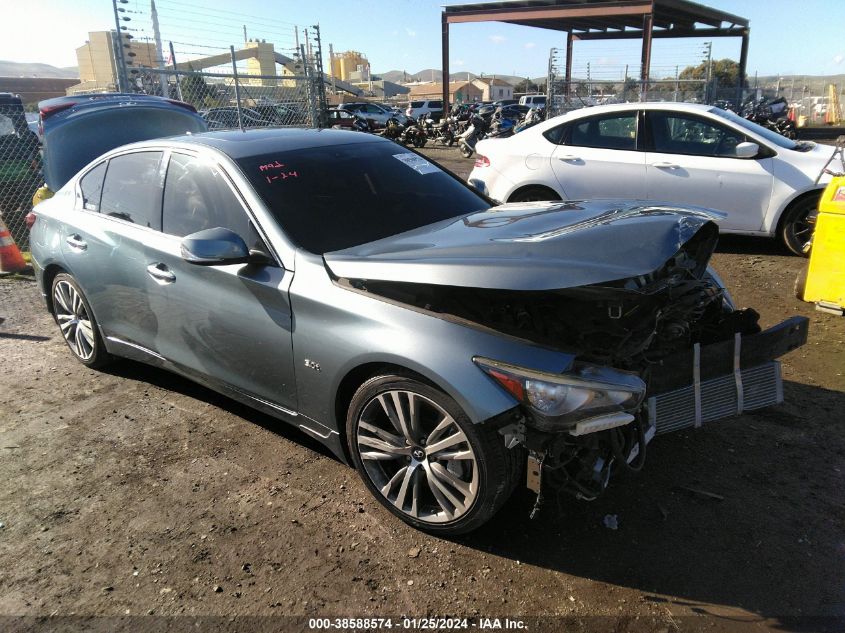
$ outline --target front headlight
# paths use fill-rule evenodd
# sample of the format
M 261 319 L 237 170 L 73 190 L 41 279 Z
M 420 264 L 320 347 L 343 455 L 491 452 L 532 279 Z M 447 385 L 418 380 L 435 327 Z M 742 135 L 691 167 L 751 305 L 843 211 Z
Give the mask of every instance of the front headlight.
M 635 374 L 599 366 L 584 364 L 575 366 L 571 371 L 561 374 L 543 372 L 481 357 L 476 357 L 472 360 L 501 386 L 531 411 L 537 426 L 548 430 L 557 430 L 575 425 L 578 421 L 613 413 L 637 410 L 642 402 L 646 388 L 644 381 Z

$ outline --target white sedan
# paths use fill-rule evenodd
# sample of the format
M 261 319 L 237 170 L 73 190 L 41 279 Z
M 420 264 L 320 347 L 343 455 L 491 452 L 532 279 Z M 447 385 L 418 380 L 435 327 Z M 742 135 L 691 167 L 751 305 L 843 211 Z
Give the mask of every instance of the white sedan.
M 818 198 L 830 176 L 815 180 L 832 153 L 832 147 L 793 141 L 725 110 L 706 105 L 671 103 L 637 103 L 608 105 L 582 109 L 549 120 L 505 139 L 488 139 L 477 143 L 477 160 L 468 182 L 495 200 L 510 202 L 541 200 L 605 198 L 646 199 L 711 208 L 727 213 L 719 228 L 726 233 L 780 237 L 790 250 L 799 255 L 811 235 Z

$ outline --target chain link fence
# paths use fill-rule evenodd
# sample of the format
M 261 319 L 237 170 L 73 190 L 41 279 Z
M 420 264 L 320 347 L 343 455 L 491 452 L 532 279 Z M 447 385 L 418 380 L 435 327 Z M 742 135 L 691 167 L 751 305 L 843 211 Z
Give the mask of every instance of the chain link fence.
M 28 128 L 23 108 L 17 98 L 0 95 L 0 216 L 8 227 L 17 245 L 22 249 L 28 248 L 28 233 L 25 223 L 25 217 L 32 207 L 32 197 L 42 182 L 40 145 L 37 135 Z
M 264 127 L 321 127 L 325 125 L 325 86 L 321 74 L 306 66 L 300 66 L 301 74 L 257 75 L 233 72 L 228 74 L 203 71 L 143 68 L 134 70 L 128 78 L 129 85 L 138 93 L 161 96 L 186 102 L 194 106 L 206 122 L 210 130 L 245 129 Z M 41 150 L 37 134 L 29 130 L 22 105 L 17 98 L 3 99 L 0 95 L 0 214 L 20 250 L 29 250 L 29 236 L 24 217 L 32 210 L 32 197 L 43 182 Z
M 598 105 L 647 101 L 706 103 L 710 97 L 707 93 L 707 86 L 705 80 L 650 80 L 644 85 L 640 79 L 629 78 L 622 80 L 572 80 L 569 87 L 563 79 L 554 78 L 549 82 L 548 105 L 548 118 L 581 108 Z M 734 96 L 737 90 L 733 89 Z
M 139 92 L 177 99 L 193 105 L 205 120 L 210 130 L 267 127 L 322 127 L 324 123 L 323 93 L 325 84 L 319 77 L 308 74 L 266 75 L 230 74 L 196 71 L 145 69 L 133 74 L 135 85 Z

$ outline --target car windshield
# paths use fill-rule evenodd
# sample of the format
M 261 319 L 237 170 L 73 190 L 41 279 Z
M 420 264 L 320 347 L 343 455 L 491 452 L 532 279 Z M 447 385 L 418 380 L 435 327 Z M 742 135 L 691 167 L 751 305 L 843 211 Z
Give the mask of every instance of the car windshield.
M 787 149 L 797 149 L 797 143 L 775 132 L 748 120 L 730 111 L 716 107 L 709 109 L 709 112 L 734 123 L 778 146 Z
M 485 199 L 455 178 L 420 156 L 396 144 L 376 141 L 327 146 L 241 158 L 237 163 L 267 205 L 279 225 L 294 242 L 311 252 L 321 254 L 370 242 L 450 218 L 462 216 L 491 206 Z

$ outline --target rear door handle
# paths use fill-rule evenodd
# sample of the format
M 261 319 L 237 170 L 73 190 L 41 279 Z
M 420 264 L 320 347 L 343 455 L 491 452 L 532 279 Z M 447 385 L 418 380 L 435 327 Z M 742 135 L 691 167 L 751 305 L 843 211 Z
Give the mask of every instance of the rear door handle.
M 680 165 L 669 162 L 657 162 L 651 164 L 651 166 L 663 169 L 679 169 Z
M 66 237 L 66 243 L 72 248 L 79 251 L 83 251 L 87 250 L 88 245 L 78 234 L 74 234 Z
M 176 278 L 175 274 L 171 272 L 165 264 L 161 263 L 155 263 L 147 266 L 147 272 L 157 283 L 164 284 L 174 283 Z

